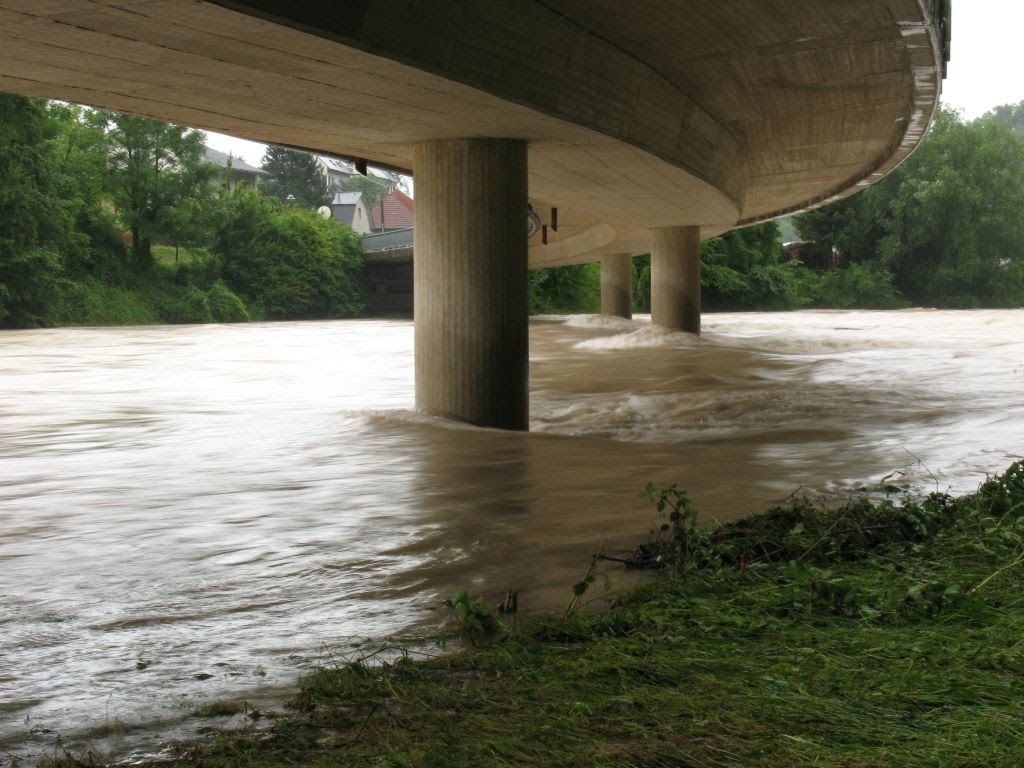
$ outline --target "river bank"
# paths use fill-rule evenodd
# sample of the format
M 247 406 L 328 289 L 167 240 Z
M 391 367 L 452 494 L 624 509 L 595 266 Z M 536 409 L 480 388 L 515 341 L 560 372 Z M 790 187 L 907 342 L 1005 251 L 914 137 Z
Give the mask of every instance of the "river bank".
M 281 766 L 286 765 L 473 766 L 1018 766 L 1024 730 L 1024 602 L 1019 589 L 1024 568 L 1024 464 L 1018 462 L 971 494 L 957 498 L 935 493 L 922 500 L 853 501 L 829 512 L 803 500 L 732 524 L 699 529 L 690 500 L 677 489 L 651 489 L 666 521 L 640 554 L 669 563 L 659 576 L 625 595 L 605 614 L 567 608 L 564 613 L 509 621 L 468 597 L 454 601 L 468 648 L 448 654 L 387 649 L 388 662 L 373 654 L 322 667 L 306 677 L 289 713 L 245 731 L 172 748 L 138 766 Z M 51 768 L 102 764 L 101 759 L 69 756 L 43 764 Z M 574 590 L 595 589 L 596 579 L 583 579 Z M 214 706 L 196 715 L 223 716 Z

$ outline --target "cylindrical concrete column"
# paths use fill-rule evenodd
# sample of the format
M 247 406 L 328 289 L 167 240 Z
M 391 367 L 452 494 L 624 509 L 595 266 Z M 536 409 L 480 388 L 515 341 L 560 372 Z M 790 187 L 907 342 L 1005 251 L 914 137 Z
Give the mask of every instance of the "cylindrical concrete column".
M 628 254 L 609 254 L 601 257 L 601 313 L 628 319 L 632 317 L 632 286 L 633 282 L 632 265 L 632 257 Z
M 699 334 L 701 318 L 700 260 L 699 256 L 700 226 L 681 226 L 651 229 L 651 323 L 674 329 Z
M 417 408 L 482 426 L 521 430 L 528 428 L 528 389 L 527 142 L 505 139 L 434 140 L 416 145 L 414 166 L 416 190 L 414 256 L 415 375 Z

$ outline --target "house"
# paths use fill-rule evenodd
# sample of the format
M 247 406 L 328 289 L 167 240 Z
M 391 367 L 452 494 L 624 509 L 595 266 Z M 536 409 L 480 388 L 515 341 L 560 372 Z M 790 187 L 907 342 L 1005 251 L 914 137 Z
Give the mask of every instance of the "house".
M 374 204 L 370 210 L 372 232 L 384 232 L 401 229 L 408 229 L 414 227 L 414 218 L 415 204 L 412 198 L 400 190 L 396 188 Z
M 359 174 L 353 163 L 336 158 L 319 155 L 314 155 L 320 169 L 327 182 L 328 189 L 333 192 L 337 192 L 341 190 L 347 180 Z
M 366 195 L 360 191 L 336 192 L 331 202 L 332 218 L 351 227 L 356 232 L 365 235 L 407 229 L 414 227 L 414 200 L 403 192 L 396 189 L 369 207 L 366 203 Z
M 266 171 L 248 164 L 241 159 L 208 147 L 204 147 L 205 160 L 209 164 L 218 168 L 218 173 L 214 175 L 213 181 L 215 185 L 233 190 L 241 186 L 256 187 L 261 179 L 270 176 Z
M 329 190 L 333 192 L 341 191 L 345 187 L 345 182 L 354 177 L 362 175 L 357 169 L 354 163 L 338 158 L 313 154 L 327 182 Z M 366 176 L 381 184 L 382 188 L 389 192 L 398 184 L 398 175 L 371 166 L 366 169 Z
M 369 234 L 372 230 L 372 226 L 369 208 L 366 204 L 363 192 L 358 191 L 336 192 L 331 203 L 332 218 L 351 227 L 354 231 L 360 234 Z

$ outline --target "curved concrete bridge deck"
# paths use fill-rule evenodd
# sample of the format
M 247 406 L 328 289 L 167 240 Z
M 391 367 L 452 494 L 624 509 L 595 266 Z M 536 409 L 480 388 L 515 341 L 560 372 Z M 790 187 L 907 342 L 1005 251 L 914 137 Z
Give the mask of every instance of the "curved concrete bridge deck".
M 610 311 L 628 311 L 628 258 L 652 252 L 654 322 L 699 331 L 699 239 L 849 194 L 893 169 L 920 141 L 936 108 L 948 49 L 949 0 L 639 0 L 345 0 L 0 0 L 0 90 L 103 106 L 267 142 L 307 148 L 413 171 L 416 179 L 417 397 L 421 407 L 481 424 L 524 429 L 527 421 L 526 268 L 603 259 Z M 524 224 L 528 203 L 546 226 L 529 241 Z

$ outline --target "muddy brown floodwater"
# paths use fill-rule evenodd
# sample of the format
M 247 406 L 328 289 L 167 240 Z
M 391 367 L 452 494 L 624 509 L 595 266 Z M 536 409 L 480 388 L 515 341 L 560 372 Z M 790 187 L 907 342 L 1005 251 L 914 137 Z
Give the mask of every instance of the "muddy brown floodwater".
M 459 587 L 496 599 L 507 589 L 518 589 L 520 609 L 562 608 L 597 548 L 624 549 L 644 538 L 656 514 L 636 493 L 649 481 L 687 487 L 704 520 L 739 517 L 798 492 L 844 495 L 887 477 L 923 489 L 966 491 L 1024 454 L 1024 311 L 816 312 L 708 315 L 701 339 L 650 327 L 649 321 L 588 317 L 537 318 L 531 326 L 531 433 L 517 434 L 471 428 L 414 413 L 411 322 L 369 321 L 22 331 L 0 333 L 0 756 L 47 754 L 58 737 L 79 748 L 111 732 L 127 739 L 138 722 L 154 744 L 202 702 L 291 685 L 302 670 L 358 641 L 441 623 L 441 600 Z

